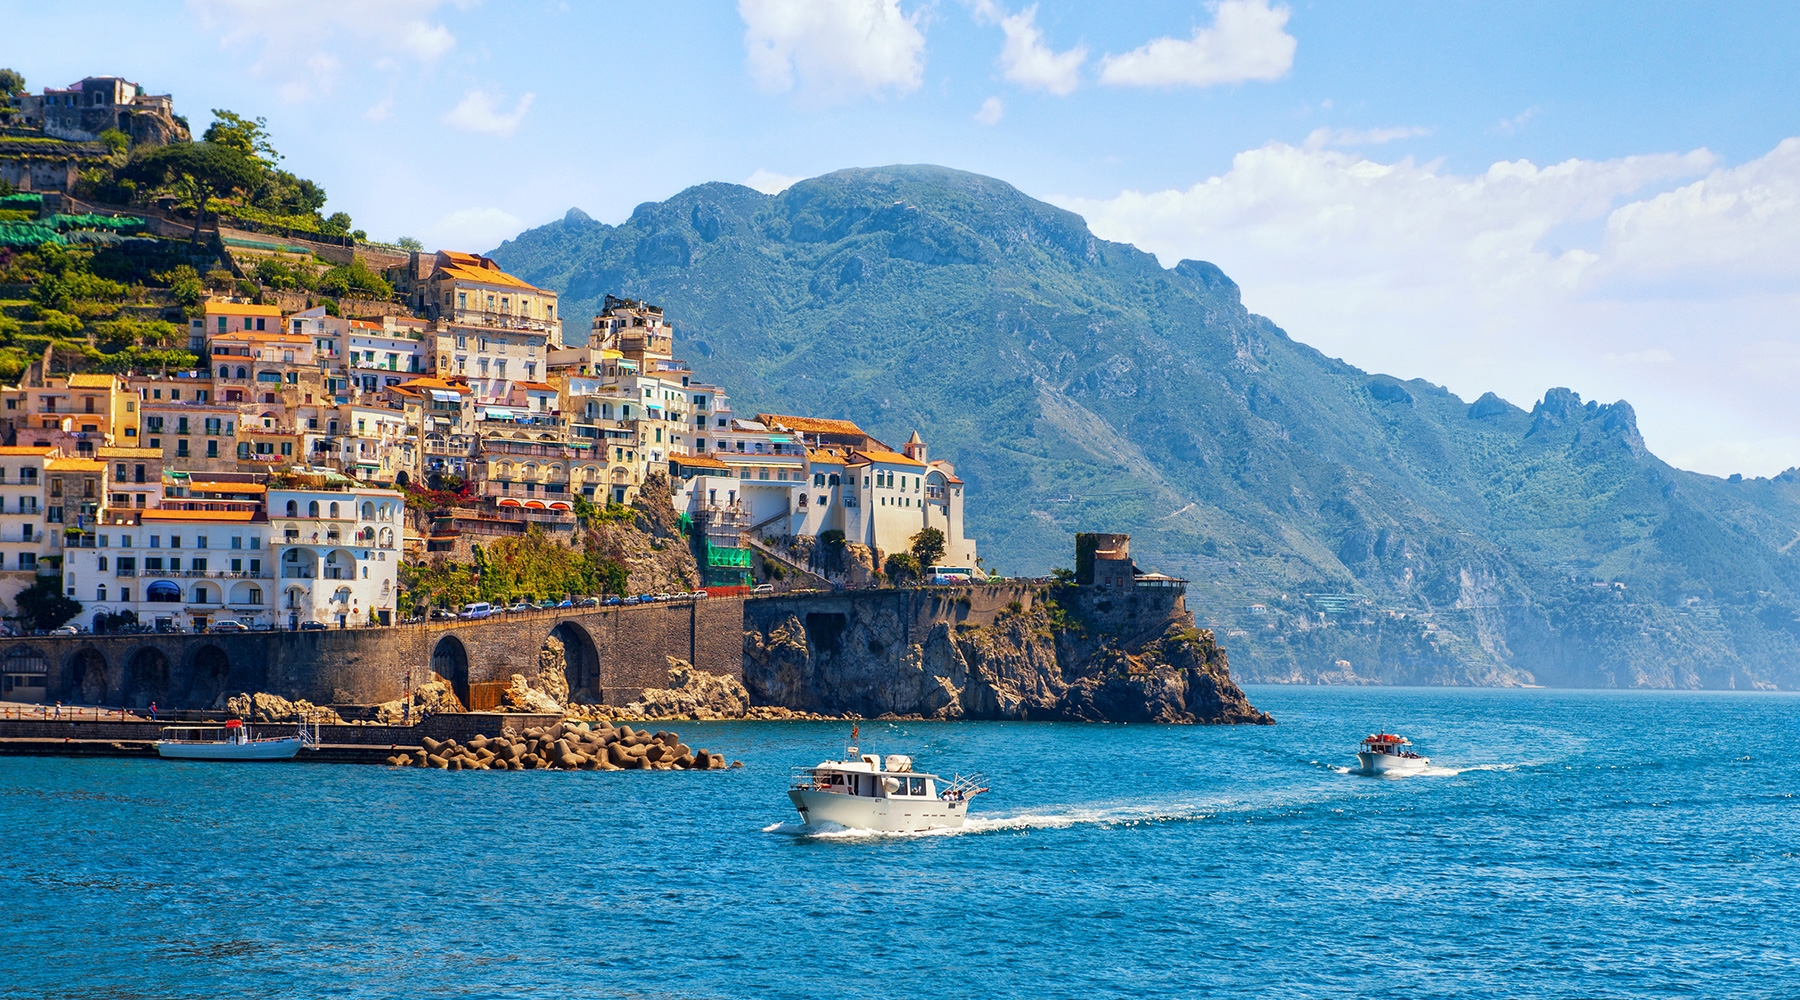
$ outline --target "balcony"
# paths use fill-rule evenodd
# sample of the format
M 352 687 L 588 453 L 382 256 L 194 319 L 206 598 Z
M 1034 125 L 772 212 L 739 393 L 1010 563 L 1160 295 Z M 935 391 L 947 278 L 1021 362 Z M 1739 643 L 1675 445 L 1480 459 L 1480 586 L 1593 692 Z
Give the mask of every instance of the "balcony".
M 270 580 L 274 578 L 271 571 L 192 570 L 143 569 L 135 571 L 127 570 L 116 571 L 116 576 L 123 577 L 139 576 L 152 579 L 182 578 L 187 579 L 233 579 Z
M 470 308 L 457 308 L 451 312 L 449 321 L 450 325 L 482 327 L 493 329 L 528 331 L 546 335 L 556 332 L 558 320 L 525 316 L 517 313 L 481 310 Z

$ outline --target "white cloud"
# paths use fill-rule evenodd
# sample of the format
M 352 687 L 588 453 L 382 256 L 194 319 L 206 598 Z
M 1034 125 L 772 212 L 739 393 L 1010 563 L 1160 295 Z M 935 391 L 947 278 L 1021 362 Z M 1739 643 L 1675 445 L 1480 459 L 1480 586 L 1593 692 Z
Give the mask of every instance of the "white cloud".
M 904 14 L 897 0 L 738 0 L 739 13 L 746 26 L 745 39 L 747 69 L 759 86 L 773 93 L 798 88 L 810 99 L 830 102 L 885 91 L 906 94 L 922 85 L 925 38 L 920 28 L 921 13 Z
M 990 96 L 983 103 L 978 111 L 973 115 L 973 119 L 980 124 L 991 126 L 999 122 L 1004 115 L 1005 107 L 1004 102 L 997 96 Z
M 1352 147 L 1384 144 L 1393 140 L 1430 135 L 1431 129 L 1422 127 L 1397 127 L 1362 130 L 1321 127 L 1310 133 L 1304 144 L 1305 148 L 1316 149 L 1327 146 Z
M 742 183 L 747 186 L 766 194 L 772 195 L 777 194 L 801 180 L 806 178 L 802 176 L 779 174 L 760 167 Z
M 529 92 L 521 96 L 511 112 L 501 112 L 498 99 L 482 90 L 477 89 L 468 91 L 462 101 L 442 118 L 445 123 L 466 131 L 504 136 L 512 134 L 521 122 L 534 100 L 535 95 Z
M 364 117 L 371 121 L 385 121 L 392 116 L 394 100 L 392 95 L 388 95 L 381 101 L 365 110 Z
M 1536 106 L 1532 106 L 1516 115 L 1496 123 L 1489 131 L 1500 134 L 1511 135 L 1538 115 L 1540 109 Z
M 397 57 L 431 63 L 448 53 L 457 43 L 451 31 L 433 16 L 446 0 L 308 0 L 302 4 L 274 0 L 189 0 L 189 6 L 208 29 L 220 32 L 220 46 L 237 54 L 246 46 L 260 46 L 261 52 L 251 68 L 255 74 L 275 80 L 283 97 L 296 102 L 332 92 L 345 57 L 367 58 L 379 64 L 392 65 Z
M 1100 80 L 1111 85 L 1159 87 L 1188 86 L 1203 87 L 1254 80 L 1265 81 L 1279 79 L 1291 69 L 1297 43 L 1284 29 L 1291 12 L 1284 6 L 1270 7 L 1267 0 L 1223 0 L 1211 6 L 1216 18 L 1212 26 L 1195 29 L 1192 39 L 1158 38 L 1127 54 L 1104 56 Z
M 1035 4 L 1015 14 L 1009 14 L 992 0 L 976 0 L 973 10 L 977 21 L 1000 25 L 1006 38 L 999 60 L 1005 78 L 1028 89 L 1041 89 L 1060 96 L 1070 94 L 1080 85 L 1080 70 L 1087 57 L 1087 48 L 1080 46 L 1058 53 L 1045 44 L 1043 34 L 1034 21 L 1038 9 Z
M 500 209 L 491 207 L 470 207 L 456 210 L 441 217 L 426 229 L 426 245 L 477 253 L 491 249 L 520 232 L 524 224 L 520 217 Z
M 1466 176 L 1406 158 L 1389 164 L 1321 146 L 1272 145 L 1238 154 L 1229 171 L 1182 190 L 1125 193 L 1107 200 L 1060 199 L 1060 204 L 1086 215 L 1097 234 L 1153 250 L 1168 265 L 1183 257 L 1211 260 L 1241 284 L 1247 306 L 1274 319 L 1296 338 L 1365 368 L 1440 382 L 1469 399 L 1489 389 L 1527 406 L 1548 387 L 1567 384 L 1587 397 L 1631 400 L 1652 448 L 1676 465 L 1719 473 L 1767 474 L 1800 463 L 1794 428 L 1800 420 L 1800 264 L 1800 137 L 1747 164 L 1723 168 L 1707 150 L 1539 165 L 1506 161 Z M 1547 245 L 1573 229 L 1592 231 L 1591 245 L 1555 250 Z

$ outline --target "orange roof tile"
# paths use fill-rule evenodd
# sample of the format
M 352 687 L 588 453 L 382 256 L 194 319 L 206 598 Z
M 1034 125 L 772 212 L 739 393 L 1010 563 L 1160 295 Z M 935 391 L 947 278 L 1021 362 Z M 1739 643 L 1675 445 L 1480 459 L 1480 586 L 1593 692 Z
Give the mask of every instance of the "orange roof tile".
M 854 454 L 873 462 L 911 466 L 924 468 L 926 464 L 897 453 L 882 450 L 858 449 Z
M 117 447 L 101 447 L 96 449 L 97 457 L 104 458 L 162 457 L 162 449 L 157 448 L 115 446 Z
M 211 481 L 199 481 L 190 479 L 189 485 L 190 491 L 195 490 L 206 492 L 244 494 L 260 494 L 266 492 L 267 486 L 260 484 Z
M 69 376 L 66 385 L 71 388 L 112 388 L 115 383 L 115 376 L 108 374 L 88 373 L 86 374 L 73 374 Z
M 57 454 L 57 449 L 46 447 L 12 446 L 0 446 L 0 455 L 9 456 L 35 456 L 50 457 Z
M 53 471 L 105 471 L 105 463 L 93 460 L 74 458 L 51 458 L 46 461 L 46 469 Z
M 167 509 L 146 509 L 140 512 L 142 520 L 171 521 L 251 521 L 257 514 L 253 511 L 194 511 Z
M 778 423 L 796 432 L 809 433 L 825 433 L 868 437 L 869 435 L 852 421 L 759 413 L 756 418 L 766 425 Z
M 225 303 L 209 301 L 206 305 L 206 311 L 209 315 L 214 313 L 256 316 L 281 316 L 281 309 L 277 306 L 271 306 L 237 303 Z
M 518 288 L 529 292 L 540 292 L 544 291 L 496 267 L 475 265 L 452 262 L 437 269 L 444 275 L 452 278 L 478 283 Z
M 697 468 L 721 468 L 725 469 L 732 468 L 727 463 L 708 456 L 688 455 L 671 456 L 671 461 L 682 466 Z
M 523 389 L 535 391 L 548 391 L 553 392 L 557 391 L 555 386 L 543 383 L 531 382 L 522 382 L 517 385 Z

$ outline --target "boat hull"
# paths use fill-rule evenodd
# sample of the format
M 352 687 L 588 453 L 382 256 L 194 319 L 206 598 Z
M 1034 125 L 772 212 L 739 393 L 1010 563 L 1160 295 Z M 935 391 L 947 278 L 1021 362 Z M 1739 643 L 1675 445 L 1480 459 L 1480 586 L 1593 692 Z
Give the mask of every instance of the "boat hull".
M 156 748 L 162 758 L 179 759 L 243 761 L 292 759 L 304 745 L 300 736 L 253 741 L 244 743 L 214 743 L 159 741 Z
M 1390 754 L 1374 753 L 1365 751 L 1356 754 L 1363 772 L 1369 774 L 1410 773 L 1422 771 L 1431 764 L 1428 757 L 1401 757 Z
M 790 789 L 789 797 L 809 828 L 830 824 L 846 828 L 890 832 L 910 832 L 963 827 L 967 815 L 967 802 L 946 802 L 940 798 L 884 797 L 859 796 L 809 789 Z

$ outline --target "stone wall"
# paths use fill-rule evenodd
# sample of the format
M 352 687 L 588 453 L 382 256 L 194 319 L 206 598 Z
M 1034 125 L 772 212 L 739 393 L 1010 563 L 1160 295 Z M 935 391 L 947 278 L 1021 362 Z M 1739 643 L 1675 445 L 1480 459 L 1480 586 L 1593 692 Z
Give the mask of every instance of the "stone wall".
M 324 704 L 374 704 L 401 698 L 409 684 L 423 683 L 436 671 L 450 681 L 466 704 L 469 683 L 506 682 L 513 673 L 535 674 L 538 651 L 553 634 L 566 648 L 572 689 L 586 691 L 591 701 L 628 700 L 646 687 L 667 687 L 668 658 L 683 659 L 709 672 L 742 676 L 742 598 L 718 598 L 706 601 L 569 612 L 545 611 L 468 621 L 323 631 L 223 634 L 32 637 L 0 643 L 0 658 L 15 657 L 20 664 L 40 658 L 47 670 L 47 699 L 72 704 L 210 708 L 222 694 L 251 691 Z

